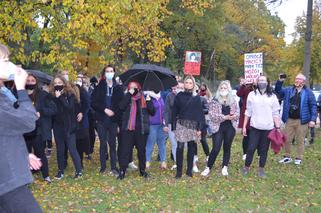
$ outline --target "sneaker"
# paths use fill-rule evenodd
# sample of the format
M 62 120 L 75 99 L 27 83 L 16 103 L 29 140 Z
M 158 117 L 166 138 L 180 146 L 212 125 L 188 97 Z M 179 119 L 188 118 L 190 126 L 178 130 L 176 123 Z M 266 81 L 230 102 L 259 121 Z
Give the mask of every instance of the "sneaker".
M 116 169 L 112 169 L 109 173 L 110 175 L 115 176 L 117 177 L 119 174 L 118 170 Z
M 78 173 L 76 173 L 74 177 L 74 179 L 77 179 L 82 177 L 82 173 L 80 172 Z
M 151 166 L 150 162 L 146 161 L 146 169 L 150 169 L 150 164 Z
M 194 164 L 193 169 L 194 174 L 195 173 L 199 173 L 199 170 L 196 164 Z
M 210 173 L 210 168 L 208 167 L 207 166 L 201 174 L 202 176 L 207 177 Z
M 132 170 L 137 170 L 138 168 L 135 164 L 134 162 L 130 162 L 128 165 L 128 167 Z
M 57 176 L 56 174 L 55 179 L 60 180 L 64 177 L 64 173 L 62 171 L 58 171 Z
M 197 155 L 194 155 L 194 160 L 193 158 L 194 165 L 197 161 L 198 163 L 198 159 L 199 160 Z
M 222 169 L 222 175 L 224 176 L 228 176 L 228 167 L 226 166 L 225 165 Z
M 140 176 L 141 176 L 146 179 L 149 179 L 150 177 L 150 175 L 145 171 L 140 171 Z
M 99 172 L 101 174 L 105 173 L 106 169 L 107 168 L 101 168 Z
M 244 177 L 245 176 L 249 174 L 249 168 L 247 167 L 243 167 L 241 171 Z
M 248 155 L 244 154 L 242 157 L 242 160 L 245 161 L 246 160 L 246 156 Z
M 163 170 L 167 169 L 167 165 L 166 162 L 161 162 L 160 169 L 165 169 Z
M 314 145 L 314 139 L 312 137 L 309 142 L 311 146 L 313 143 Z
M 52 182 L 49 176 L 45 178 L 44 177 L 44 182 L 45 180 L 48 184 L 52 183 Z
M 172 166 L 171 169 L 172 170 L 176 170 L 177 169 L 177 165 L 176 164 Z
M 290 157 L 284 156 L 284 158 L 283 159 L 278 162 L 280 163 L 287 164 L 292 162 L 293 161 Z
M 297 165 L 301 165 L 302 160 L 298 158 L 297 157 L 294 161 L 294 164 Z
M 258 176 L 261 178 L 266 178 L 266 174 L 263 168 L 259 168 L 258 172 Z

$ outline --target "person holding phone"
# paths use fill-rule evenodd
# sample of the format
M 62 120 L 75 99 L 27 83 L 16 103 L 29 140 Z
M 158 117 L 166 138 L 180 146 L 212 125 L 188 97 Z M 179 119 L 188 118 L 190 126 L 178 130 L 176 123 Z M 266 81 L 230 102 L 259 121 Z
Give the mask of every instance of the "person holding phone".
M 145 178 L 149 178 L 149 174 L 145 171 L 146 167 L 146 145 L 147 139 L 149 132 L 150 124 L 149 115 L 153 116 L 155 113 L 155 109 L 150 96 L 144 97 L 141 86 L 137 81 L 132 81 L 128 83 L 127 92 L 119 104 L 119 108 L 123 111 L 122 119 L 121 134 L 121 140 L 119 146 L 119 162 L 120 170 L 119 174 L 117 178 L 121 180 L 125 178 L 125 173 L 131 158 L 132 152 L 134 146 L 136 147 L 139 161 L 139 167 L 140 175 Z
M 0 128 L 0 148 L 1 152 L 0 159 L 0 212 L 30 212 L 37 213 L 42 211 L 27 185 L 33 182 L 32 174 L 29 169 L 33 169 L 37 170 L 41 168 L 41 160 L 32 154 L 28 154 L 23 136 L 23 133 L 31 131 L 34 129 L 37 118 L 35 109 L 32 104 L 25 89 L 27 74 L 25 70 L 16 66 L 9 61 L 9 49 L 4 45 L 0 44 L 0 81 L 14 80 L 17 91 L 19 106 L 20 107 L 14 108 L 13 103 L 6 95 L 0 93 L 0 115 L 1 119 Z
M 206 168 L 201 174 L 203 176 L 208 176 L 220 151 L 223 143 L 223 147 L 224 155 L 223 153 L 222 172 L 223 177 L 228 175 L 228 166 L 230 158 L 231 148 L 232 143 L 236 133 L 238 118 L 239 120 L 239 109 L 238 104 L 232 92 L 231 86 L 229 81 L 222 81 L 219 86 L 214 99 L 209 103 L 209 124 L 213 131 L 212 138 L 213 143 L 213 147 L 210 153 Z

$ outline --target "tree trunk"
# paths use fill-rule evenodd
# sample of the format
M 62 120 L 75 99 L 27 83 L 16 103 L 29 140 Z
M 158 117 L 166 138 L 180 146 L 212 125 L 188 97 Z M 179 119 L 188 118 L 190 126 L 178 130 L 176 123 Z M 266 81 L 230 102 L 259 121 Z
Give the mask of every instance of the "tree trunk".
M 310 73 L 311 55 L 311 51 L 312 33 L 312 18 L 313 4 L 313 0 L 308 0 L 307 14 L 306 25 L 305 41 L 304 52 L 304 75 L 307 77 L 306 84 L 309 88 L 310 80 Z

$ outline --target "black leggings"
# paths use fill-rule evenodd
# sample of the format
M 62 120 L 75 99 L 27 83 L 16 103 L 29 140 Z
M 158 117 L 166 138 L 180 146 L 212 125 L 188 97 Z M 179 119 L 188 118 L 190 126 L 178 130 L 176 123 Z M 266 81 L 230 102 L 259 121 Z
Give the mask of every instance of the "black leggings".
M 184 149 L 185 143 L 181 142 L 177 142 L 176 158 L 177 170 L 177 175 L 180 176 L 182 175 L 183 163 L 183 159 Z M 194 144 L 196 143 L 193 141 L 189 141 L 191 142 L 187 142 L 188 149 L 187 154 L 187 169 L 186 174 L 190 175 L 192 174 L 193 162 L 195 148 Z
M 201 139 L 200 141 L 202 145 L 203 150 L 206 156 L 209 156 L 210 151 L 209 150 L 209 146 L 208 146 L 206 138 L 207 134 L 207 130 L 205 129 L 206 130 L 202 130 L 201 135 Z M 195 148 L 194 152 L 196 156 L 198 153 L 198 148 L 196 143 L 194 143 L 194 150 Z
M 253 156 L 256 149 L 257 149 L 260 155 L 259 163 L 259 167 L 263 168 L 265 166 L 267 158 L 270 142 L 267 137 L 270 131 L 271 130 L 261 130 L 251 127 L 249 131 L 249 147 L 248 147 L 246 159 L 245 164 L 246 167 L 250 167 L 251 164 L 253 160 Z
M 81 129 L 81 133 L 80 134 L 78 133 L 76 137 L 76 144 L 77 150 L 81 161 L 82 169 L 83 167 L 83 158 L 84 154 L 89 153 L 89 149 L 90 149 L 89 145 L 90 143 L 89 134 L 89 130 L 87 129 Z
M 223 143 L 223 152 L 224 150 L 223 156 L 223 160 L 222 167 L 224 166 L 228 166 L 230 158 L 231 146 L 236 132 L 234 128 L 231 123 L 232 122 L 229 122 L 225 123 L 221 123 L 218 132 L 212 135 L 213 146 L 211 151 L 207 165 L 210 169 L 212 168 L 219 153 Z
M 45 154 L 45 148 L 44 144 L 40 135 L 37 135 L 33 136 L 27 136 L 23 137 L 25 138 L 26 145 L 29 153 L 32 153 L 32 149 L 34 150 L 34 154 L 39 158 L 40 158 L 42 163 L 41 170 L 41 171 L 43 178 L 45 178 L 49 176 L 48 162 L 47 158 Z

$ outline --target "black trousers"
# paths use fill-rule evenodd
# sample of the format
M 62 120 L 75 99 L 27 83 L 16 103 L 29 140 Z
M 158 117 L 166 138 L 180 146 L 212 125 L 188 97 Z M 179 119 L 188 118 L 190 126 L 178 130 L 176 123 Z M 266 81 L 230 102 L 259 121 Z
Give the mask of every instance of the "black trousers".
M 77 150 L 81 161 L 82 169 L 83 167 L 83 158 L 84 154 L 89 153 L 89 144 L 90 146 L 89 137 L 89 130 L 87 129 L 81 129 L 81 133 L 78 133 L 76 137 L 76 144 Z
M 52 140 L 46 140 L 44 141 L 43 142 L 46 149 L 47 146 L 48 149 L 52 149 Z
M 31 192 L 28 188 L 27 185 L 25 185 L 17 188 L 5 194 L 0 196 L 0 212 L 3 213 L 39 213 L 43 212 L 34 197 Z
M 117 156 L 119 160 L 120 157 L 120 147 L 121 147 L 120 143 L 121 145 L 122 135 L 120 131 L 118 134 L 117 132 L 117 145 L 118 143 L 117 150 Z M 129 157 L 129 162 L 133 162 L 133 150 L 131 150 L 131 153 Z M 121 128 L 120 126 L 119 128 Z
M 206 156 L 209 156 L 210 153 L 208 144 L 207 143 L 206 137 L 207 135 L 207 130 L 205 129 L 206 130 L 202 130 L 201 135 L 201 139 L 200 141 L 204 152 Z M 198 144 L 194 143 L 195 150 L 194 151 L 195 155 L 197 155 L 198 154 L 198 150 L 197 145 Z
M 63 172 L 65 168 L 66 164 L 66 147 L 67 147 L 72 159 L 76 172 L 78 173 L 82 172 L 81 162 L 80 157 L 77 151 L 76 142 L 76 135 L 75 133 L 67 134 L 63 128 L 59 127 L 59 128 L 55 127 L 54 130 L 54 135 L 56 144 L 57 152 L 57 159 L 58 167 L 59 171 Z
M 96 139 L 96 135 L 95 130 L 97 131 L 96 118 L 95 120 L 94 115 L 91 111 L 88 115 L 89 119 L 89 133 L 90 145 L 89 152 L 85 154 L 89 155 L 87 154 L 92 154 L 94 151 L 94 147 Z
M 98 134 L 100 142 L 100 159 L 101 169 L 106 169 L 106 157 L 108 152 L 108 148 L 107 143 L 108 141 L 109 148 L 110 162 L 110 166 L 111 170 L 113 169 L 117 169 L 117 165 L 116 167 L 117 161 L 116 143 L 117 131 L 117 124 L 115 123 L 111 123 L 111 124 L 107 126 L 100 122 L 98 122 L 97 125 Z
M 32 153 L 32 148 L 34 152 L 34 153 L 37 157 L 41 159 L 42 164 L 41 168 L 41 172 L 44 179 L 45 178 L 49 176 L 48 162 L 47 158 L 45 154 L 45 148 L 44 144 L 40 135 L 37 135 L 33 136 L 24 136 L 27 147 L 29 153 Z
M 245 166 L 249 168 L 253 160 L 253 156 L 256 149 L 257 149 L 260 156 L 259 163 L 259 167 L 264 167 L 266 163 L 270 142 L 267 137 L 270 131 L 271 130 L 261 130 L 251 127 L 249 131 L 249 145 L 245 162 Z
M 146 144 L 148 135 L 144 134 L 141 133 L 141 130 L 137 130 L 131 131 L 125 130 L 127 131 L 122 131 L 121 142 L 119 145 L 119 150 L 120 154 L 119 159 L 119 163 L 121 170 L 125 171 L 127 168 L 132 159 L 130 159 L 132 155 L 134 146 L 136 146 L 139 163 L 139 167 L 140 171 L 144 171 L 146 167 Z
M 247 130 L 247 136 L 243 136 L 242 146 L 243 150 L 243 154 L 246 154 L 247 152 L 249 141 L 249 130 Z
M 226 123 L 221 123 L 218 132 L 212 135 L 212 139 L 213 145 L 209 158 L 207 165 L 210 168 L 212 168 L 219 153 L 223 143 L 223 158 L 222 167 L 224 166 L 228 166 L 230 158 L 231 152 L 231 147 L 233 140 L 235 136 L 235 130 L 230 121 Z
M 182 175 L 183 163 L 184 148 L 185 144 L 184 142 L 179 142 L 178 140 L 177 144 L 176 157 L 177 171 L 177 175 L 180 176 Z M 193 164 L 194 155 L 195 147 L 195 142 L 193 141 L 189 141 L 191 142 L 187 142 L 187 149 L 188 147 L 187 154 L 187 167 L 186 174 L 190 175 L 192 174 Z

